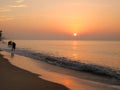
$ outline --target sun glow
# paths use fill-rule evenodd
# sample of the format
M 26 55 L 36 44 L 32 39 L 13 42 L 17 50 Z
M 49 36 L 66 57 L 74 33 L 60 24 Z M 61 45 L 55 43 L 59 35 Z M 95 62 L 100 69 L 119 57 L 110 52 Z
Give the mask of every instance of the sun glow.
M 73 33 L 73 36 L 76 37 L 77 35 L 77 33 Z

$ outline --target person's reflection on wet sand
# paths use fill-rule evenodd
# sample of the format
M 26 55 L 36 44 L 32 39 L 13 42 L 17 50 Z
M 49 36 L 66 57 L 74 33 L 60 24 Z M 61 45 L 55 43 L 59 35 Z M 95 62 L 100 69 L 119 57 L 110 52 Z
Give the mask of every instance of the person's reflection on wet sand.
M 14 58 L 14 52 L 11 52 L 11 58 Z

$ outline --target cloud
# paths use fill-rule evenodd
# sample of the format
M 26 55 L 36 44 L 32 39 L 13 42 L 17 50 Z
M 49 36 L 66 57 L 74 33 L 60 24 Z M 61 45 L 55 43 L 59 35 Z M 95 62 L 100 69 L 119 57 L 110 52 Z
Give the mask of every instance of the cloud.
M 19 4 L 21 5 L 12 5 L 9 7 L 18 8 L 27 7 L 27 5 L 23 4 Z
M 12 15 L 11 11 L 14 12 L 14 8 L 22 8 L 27 7 L 27 5 L 22 3 L 26 0 L 16 0 L 16 3 L 15 0 L 14 0 L 14 4 L 12 1 L 12 0 L 11 1 L 11 2 L 5 4 L 4 3 L 2 7 L 0 7 L 0 14 L 2 14 L 3 16 L 0 15 L 0 22 L 2 22 L 12 20 L 15 18 L 11 17 Z M 4 12 L 10 12 L 9 15 L 11 16 L 7 16 L 7 13 Z
M 0 21 L 7 21 L 15 19 L 13 17 L 5 16 L 0 16 Z
M 20 8 L 27 7 L 27 5 L 25 4 L 21 4 L 26 0 L 17 0 L 16 3 L 17 4 L 11 5 L 8 7 L 16 8 Z
M 11 10 L 12 9 L 6 8 L 0 8 L 0 12 L 10 12 Z
M 17 0 L 16 3 L 20 3 L 24 2 L 24 0 Z

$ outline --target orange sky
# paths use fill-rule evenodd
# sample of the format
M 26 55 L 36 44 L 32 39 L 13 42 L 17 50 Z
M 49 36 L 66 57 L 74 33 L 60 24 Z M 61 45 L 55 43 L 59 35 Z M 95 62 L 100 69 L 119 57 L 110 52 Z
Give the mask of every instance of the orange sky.
M 120 4 L 119 6 L 120 0 L 2 0 L 4 1 L 0 1 L 0 28 L 3 29 L 5 37 L 7 38 L 24 39 L 71 39 L 71 38 L 74 32 L 78 34 L 77 38 L 80 39 L 90 39 L 115 40 L 120 40 L 120 22 L 119 24 L 120 18 Z

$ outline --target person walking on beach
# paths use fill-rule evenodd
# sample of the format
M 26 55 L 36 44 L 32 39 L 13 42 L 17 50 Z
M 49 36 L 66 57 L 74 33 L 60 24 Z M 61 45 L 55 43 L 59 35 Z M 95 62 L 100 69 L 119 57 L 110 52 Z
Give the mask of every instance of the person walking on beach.
M 16 43 L 14 42 L 12 42 L 12 51 L 15 51 L 16 47 Z

